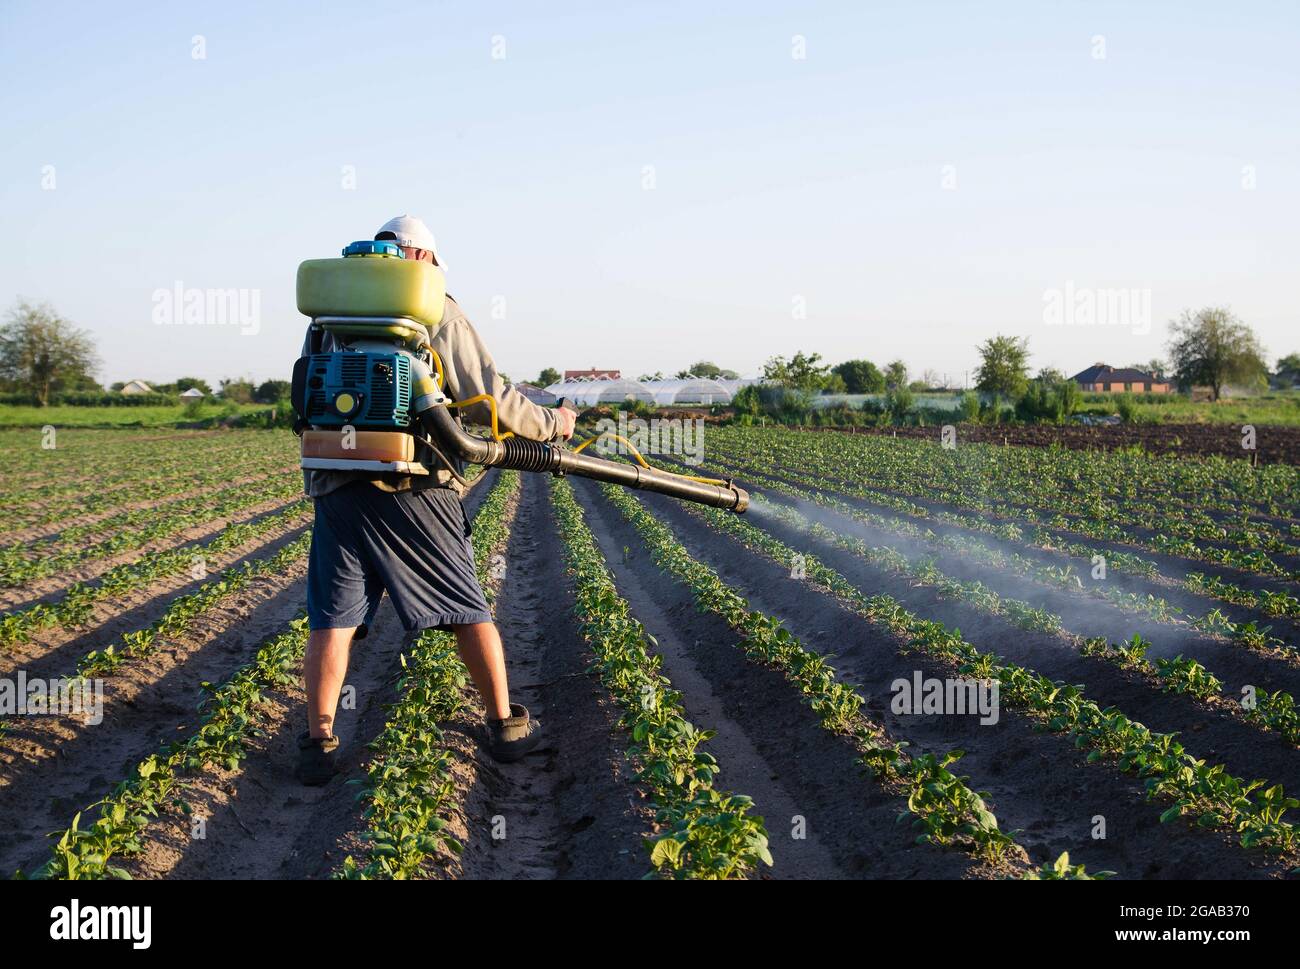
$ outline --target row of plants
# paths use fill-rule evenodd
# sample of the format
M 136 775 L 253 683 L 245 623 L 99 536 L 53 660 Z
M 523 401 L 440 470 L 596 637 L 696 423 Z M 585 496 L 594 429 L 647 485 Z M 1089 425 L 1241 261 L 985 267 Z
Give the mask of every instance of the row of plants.
M 148 552 L 134 561 L 117 566 L 103 573 L 94 585 L 79 581 L 69 587 L 59 599 L 50 603 L 37 603 L 4 613 L 0 618 L 0 648 L 29 641 L 36 632 L 55 627 L 76 629 L 92 620 L 96 604 L 198 566 L 207 567 L 202 560 L 235 551 L 275 530 L 298 523 L 311 508 L 311 499 L 301 499 L 272 514 L 255 521 L 229 524 L 210 542 Z
M 1164 691 L 1191 696 L 1214 709 L 1226 709 L 1234 716 L 1260 729 L 1279 734 L 1290 744 L 1300 747 L 1300 714 L 1291 695 L 1283 690 L 1253 694 L 1248 701 L 1228 701 L 1222 695 L 1224 683 L 1195 659 L 1180 654 L 1172 658 L 1158 658 L 1153 664 L 1146 656 L 1152 644 L 1139 634 L 1134 634 L 1129 640 L 1117 643 L 1108 641 L 1105 637 L 1093 637 L 1080 641 L 1079 648 L 1086 655 L 1105 659 L 1127 670 L 1134 671 Z
M 23 543 L 11 543 L 1 548 L 6 553 L 12 549 L 25 548 L 31 553 L 39 553 L 151 521 L 160 512 L 170 512 L 179 508 L 186 508 L 210 495 L 214 496 L 237 487 L 254 487 L 281 472 L 252 467 L 248 476 L 243 476 L 237 485 L 231 483 L 231 469 L 227 469 L 214 489 L 196 492 L 192 486 L 173 494 L 152 498 L 146 503 L 128 507 L 89 518 L 78 516 L 76 520 L 36 536 Z
M 174 808 L 188 815 L 191 809 L 181 794 L 181 777 L 210 764 L 234 771 L 248 752 L 250 741 L 258 735 L 265 692 L 293 685 L 308 635 L 306 618 L 293 619 L 288 629 L 262 644 L 253 659 L 219 687 L 211 687 L 200 709 L 205 711 L 198 728 L 189 737 L 143 759 L 110 795 L 75 814 L 69 827 L 60 833 L 49 860 L 32 878 L 72 880 L 129 879 L 129 873 L 113 861 L 139 853 L 144 847 L 143 832 L 163 810 Z M 83 828 L 82 817 L 96 811 L 95 819 Z
M 1035 450 L 1031 459 L 1024 456 L 1025 449 L 991 448 L 970 443 L 949 450 L 930 443 L 890 441 L 891 447 L 851 440 L 833 447 L 804 435 L 802 440 L 767 447 L 764 454 L 780 466 L 811 472 L 836 486 L 870 480 L 873 490 L 939 502 L 979 513 L 1005 524 L 1026 523 L 1214 563 L 1264 575 L 1295 579 L 1300 573 L 1270 558 L 1261 548 L 1273 548 L 1290 555 L 1300 551 L 1267 523 L 1251 522 L 1247 527 L 1229 528 L 1197 511 L 1158 502 L 1147 505 L 1128 495 L 1108 500 L 1092 487 L 1092 474 L 1082 486 L 1078 460 L 1063 449 Z M 1057 465 L 1069 465 L 1074 476 L 1063 475 Z M 1239 545 L 1245 548 L 1219 548 L 1214 541 Z M 755 459 L 752 447 L 739 449 Z M 1126 503 L 1141 511 L 1126 512 Z M 1039 506 L 1050 512 L 1040 515 Z
M 1017 525 L 992 523 L 977 516 L 937 511 L 862 487 L 842 485 L 841 492 L 863 501 L 887 508 L 908 518 L 885 517 L 847 503 L 834 494 L 820 490 L 825 484 L 818 477 L 782 469 L 782 479 L 766 475 L 739 462 L 748 477 L 773 491 L 828 507 L 873 526 L 943 546 L 961 554 L 975 554 L 991 561 L 997 556 L 1001 566 L 1036 581 L 1100 597 L 1127 611 L 1144 613 L 1159 622 L 1193 623 L 1195 617 L 1182 617 L 1180 609 L 1156 595 L 1133 593 L 1111 585 L 1085 584 L 1071 567 L 1043 566 L 1017 553 L 1002 553 L 968 536 L 949 534 L 938 536 L 912 519 L 943 524 L 1094 562 L 1100 555 L 1110 570 L 1158 582 L 1169 582 L 1154 563 L 1134 554 L 1075 543 L 1036 526 L 1024 533 Z M 1243 591 L 1220 581 L 1205 581 L 1201 573 L 1188 573 L 1180 583 L 1186 591 L 1248 606 L 1268 602 L 1276 609 L 1286 609 L 1293 598 L 1284 593 L 1261 592 L 1256 598 L 1247 600 Z M 1222 634 L 1237 637 L 1236 628 L 1223 628 Z M 808 484 L 806 489 L 790 483 L 789 478 Z M 1273 639 L 1273 647 L 1281 645 L 1280 640 Z
M 1097 555 L 1104 556 L 1109 570 L 1154 579 L 1160 575 L 1158 567 L 1152 562 L 1130 553 L 1076 544 L 1035 526 L 1027 531 L 1015 522 L 997 522 L 975 514 L 966 514 L 943 509 L 931 509 L 908 500 L 854 483 L 838 482 L 833 490 L 828 487 L 826 478 L 819 473 L 785 467 L 766 473 L 766 466 L 756 466 L 742 457 L 724 457 L 720 459 L 768 487 L 788 486 L 791 482 L 818 490 L 817 494 L 848 496 L 908 517 L 989 535 L 996 539 L 1092 560 Z
M 1029 631 L 1063 634 L 1061 617 L 1022 600 L 1006 597 L 979 581 L 967 582 L 949 576 L 937 567 L 933 558 L 913 560 L 890 546 L 875 546 L 857 537 L 842 534 L 808 518 L 792 508 L 764 501 L 764 507 L 773 518 L 861 559 L 880 569 L 905 578 L 915 585 L 934 589 L 941 597 L 958 601 L 987 614 L 1005 618 L 1016 626 Z
M 1244 780 L 1187 752 L 1173 733 L 1155 733 L 1114 707 L 1100 708 L 1079 686 L 1057 681 L 978 649 L 941 623 L 919 617 L 889 595 L 870 596 L 811 554 L 797 551 L 733 514 L 705 508 L 701 514 L 718 530 L 731 535 L 747 547 L 789 568 L 797 562 L 809 584 L 828 592 L 867 621 L 905 636 L 912 648 L 954 663 L 961 674 L 999 682 L 1001 700 L 1038 721 L 1045 729 L 1069 736 L 1080 749 L 1089 749 L 1089 762 L 1105 761 L 1142 779 L 1149 799 L 1172 803 L 1160 817 L 1166 822 L 1188 815 L 1201 827 L 1234 830 L 1244 847 L 1258 846 L 1292 855 L 1296 846 L 1296 829 L 1286 815 L 1300 805 L 1300 800 L 1286 795 L 1281 785 L 1268 786 L 1266 780 Z
M 658 831 L 646 840 L 654 875 L 675 879 L 732 879 L 750 876 L 760 864 L 773 865 L 763 820 L 753 814 L 751 798 L 715 788 L 719 764 L 702 746 L 715 734 L 687 721 L 681 697 L 661 671 L 662 659 L 652 651 L 657 645 L 620 595 L 568 482 L 554 478 L 551 491 L 554 512 L 564 547 L 564 558 L 575 584 L 576 612 L 583 637 L 595 652 L 594 670 L 622 710 L 620 725 L 631 736 L 627 755 L 655 813 Z
M 752 499 L 761 502 L 771 516 L 838 549 L 844 550 L 885 571 L 907 578 L 916 585 L 934 589 L 940 596 L 957 601 L 987 614 L 1001 616 L 1022 629 L 1056 635 L 1088 656 L 1119 659 L 1119 667 L 1136 672 L 1166 692 L 1190 695 L 1203 701 L 1222 692 L 1222 681 L 1210 674 L 1197 660 L 1187 657 L 1157 660 L 1153 667 L 1144 657 L 1151 644 L 1136 634 L 1130 642 L 1108 649 L 1106 637 L 1084 637 L 1065 631 L 1059 617 L 1023 601 L 1001 596 L 979 582 L 961 582 L 939 571 L 931 560 L 912 561 L 893 548 L 871 545 L 855 537 L 843 535 L 805 517 L 795 509 L 766 502 L 760 494 Z M 1295 743 L 1300 722 L 1289 694 L 1280 691 L 1260 697 L 1256 708 L 1227 708 L 1251 725 L 1281 733 L 1290 742 Z M 1281 642 L 1266 637 L 1264 643 L 1255 643 L 1242 627 L 1225 620 L 1214 632 L 1229 632 L 1238 643 L 1259 650 L 1277 649 Z
M 462 846 L 448 829 L 448 819 L 457 795 L 451 771 L 452 757 L 440 725 L 453 720 L 471 704 L 467 693 L 468 673 L 458 655 L 454 637 L 448 632 L 425 630 L 401 657 L 402 673 L 397 684 L 398 699 L 389 707 L 385 727 L 369 747 L 373 750 L 359 796 L 364 805 L 366 855 L 360 859 L 347 855 L 333 876 L 345 880 L 405 880 L 418 876 L 425 861 L 442 850 L 459 853 Z M 490 556 L 507 545 L 519 483 L 519 472 L 503 471 L 481 503 L 474 518 L 474 548 L 476 571 L 490 605 L 497 591 L 489 570 Z
M 1001 831 L 982 794 L 969 789 L 966 778 L 949 769 L 964 754 L 960 751 L 924 752 L 909 757 L 904 744 L 890 739 L 883 727 L 863 716 L 864 699 L 853 687 L 840 681 L 826 657 L 807 649 L 779 620 L 749 608 L 748 602 L 709 567 L 688 554 L 669 527 L 648 513 L 638 500 L 617 486 L 605 485 L 604 495 L 639 532 L 657 566 L 689 587 L 700 610 L 718 615 L 741 636 L 740 646 L 749 657 L 782 673 L 818 716 L 825 729 L 849 739 L 859 751 L 864 769 L 907 797 L 907 809 L 899 818 L 911 817 L 919 842 L 958 846 L 974 856 L 1011 870 L 1023 864 L 1024 853 L 1011 834 Z
M 268 436 L 215 434 L 175 430 L 110 429 L 55 427 L 53 441 L 45 427 L 0 430 L 0 447 L 12 472 L 0 486 L 0 494 L 7 496 L 24 483 L 48 480 L 51 470 L 58 473 L 57 487 L 72 483 L 72 474 L 91 474 L 115 477 L 135 468 L 138 477 L 141 459 L 169 467 L 180 460 L 195 464 L 196 449 L 205 454 L 293 453 L 294 442 Z
M 102 678 L 116 674 L 126 664 L 155 652 L 162 644 L 182 636 L 199 618 L 209 614 L 239 591 L 244 590 L 257 576 L 282 574 L 290 565 L 306 556 L 310 547 L 311 533 L 305 533 L 269 557 L 247 561 L 227 569 L 216 578 L 205 583 L 192 593 L 176 597 L 161 616 L 145 628 L 123 633 L 117 642 L 103 649 L 91 650 L 78 661 L 76 676 L 86 678 Z M 4 734 L 7 724 L 0 720 L 0 739 Z
M 952 448 L 939 449 L 940 433 L 930 439 L 902 440 L 852 438 L 847 442 L 809 442 L 808 435 L 776 429 L 746 434 L 723 428 L 713 438 L 724 443 L 741 438 L 748 447 L 773 448 L 818 456 L 842 454 L 856 470 L 867 465 L 878 470 L 875 478 L 882 487 L 917 483 L 919 473 L 930 472 L 923 480 L 940 490 L 954 490 L 972 495 L 1019 496 L 1051 507 L 1053 495 L 1120 507 L 1147 501 L 1155 506 L 1219 512 L 1231 521 L 1244 514 L 1292 520 L 1300 508 L 1300 468 L 1283 464 L 1251 465 L 1248 461 L 1211 457 L 1151 454 L 1136 448 L 1096 451 L 1051 447 L 998 446 L 961 440 L 959 429 Z M 1300 532 L 1288 527 L 1286 534 L 1300 538 Z
M 14 469 L 0 485 L 0 498 L 22 509 L 77 496 L 124 488 L 168 485 L 189 474 L 262 464 L 273 467 L 294 457 L 294 441 L 281 435 L 191 433 L 170 431 L 160 436 L 137 430 L 86 431 L 57 428 L 51 432 L 35 428 L 23 431 L 23 440 L 1 448 Z M 150 473 L 141 475 L 142 466 Z
M 1253 621 L 1235 622 L 1216 609 L 1200 617 L 1183 615 L 1181 609 L 1150 593 L 1144 595 L 1093 582 L 1085 585 L 1071 567 L 1045 566 L 1017 553 L 1006 553 L 968 536 L 949 534 L 941 537 L 915 523 L 891 519 L 865 511 L 833 497 L 765 479 L 774 485 L 774 490 L 796 499 L 814 502 L 867 525 L 899 534 L 989 566 L 1004 569 L 1040 584 L 1072 593 L 1090 595 L 1107 601 L 1123 611 L 1142 614 L 1155 621 L 1199 630 L 1208 636 L 1219 637 L 1246 648 L 1274 655 L 1290 663 L 1297 660 L 1296 652 L 1267 628 Z M 929 561 L 909 565 L 906 559 L 888 546 L 875 547 L 817 524 L 787 506 L 767 503 L 770 513 L 793 527 L 809 530 L 817 537 L 895 571 L 904 573 L 919 581 L 947 589 L 949 597 L 961 599 L 992 613 L 1007 615 L 1023 628 L 1052 632 L 1061 631 L 1059 618 L 1018 600 L 999 597 L 980 583 L 959 583 L 942 574 Z
M 1186 576 L 1185 583 L 1189 590 L 1247 608 L 1259 610 L 1273 617 L 1300 620 L 1300 598 L 1288 592 L 1268 590 L 1251 591 L 1217 577 L 1193 571 Z
M 101 532 L 115 527 L 119 529 L 97 542 L 83 543 L 84 533 L 61 536 L 57 546 L 47 544 L 34 547 L 21 543 L 0 547 L 0 587 L 19 587 L 29 582 L 65 571 L 86 563 L 137 549 L 147 544 L 220 519 L 239 515 L 251 507 L 271 501 L 288 499 L 302 490 L 301 473 L 292 471 L 259 481 L 243 483 L 220 491 L 189 498 L 163 509 L 155 507 L 133 510 L 124 514 L 142 525 L 132 528 L 123 520 L 87 526 Z
M 256 577 L 281 575 L 291 566 L 307 556 L 311 543 L 311 532 L 307 531 L 268 557 L 248 560 L 226 569 L 215 578 L 206 582 L 193 592 L 174 598 L 163 613 L 145 628 L 122 633 L 117 642 L 102 649 L 91 650 L 78 661 L 78 675 L 85 677 L 102 677 L 115 674 L 127 663 L 151 654 L 164 642 L 177 639 L 193 626 L 199 618 L 209 614 L 236 594 L 247 588 Z

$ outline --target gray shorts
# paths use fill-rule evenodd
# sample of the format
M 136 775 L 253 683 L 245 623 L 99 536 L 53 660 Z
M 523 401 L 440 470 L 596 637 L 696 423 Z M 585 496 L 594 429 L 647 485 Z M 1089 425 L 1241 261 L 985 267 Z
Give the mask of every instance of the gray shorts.
M 314 500 L 315 516 L 309 560 L 307 606 L 310 629 L 347 628 L 370 623 L 386 590 L 406 631 L 493 621 L 477 577 L 470 539 L 471 527 L 459 496 L 446 487 L 387 493 L 365 481 L 355 481 Z

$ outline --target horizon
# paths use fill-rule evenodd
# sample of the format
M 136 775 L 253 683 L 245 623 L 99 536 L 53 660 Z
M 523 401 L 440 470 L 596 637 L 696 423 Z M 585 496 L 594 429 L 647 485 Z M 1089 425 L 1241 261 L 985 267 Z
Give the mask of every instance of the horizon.
M 1167 356 L 1168 322 L 1187 310 L 1226 305 L 1257 332 L 1270 363 L 1300 348 L 1291 280 L 1299 256 L 1300 68 L 1291 49 L 1300 10 L 1256 3 L 1253 16 L 1207 4 L 962 7 L 746 4 L 700 10 L 684 2 L 616 12 L 588 2 L 539 11 L 516 3 L 430 9 L 367 9 L 328 3 L 299 25 L 292 12 L 239 3 L 198 11 L 148 3 L 123 11 L 75 4 L 78 31 L 33 2 L 0 11 L 0 58 L 10 76 L 0 101 L 11 143 L 0 164 L 0 203 L 15 228 L 0 241 L 0 308 L 45 301 L 97 340 L 101 382 L 287 378 L 307 321 L 292 305 L 296 263 L 336 252 L 403 210 L 427 220 L 449 265 L 448 284 L 507 375 L 531 382 L 543 368 L 611 367 L 630 374 L 679 371 L 702 359 L 754 378 L 768 357 L 819 352 L 824 362 L 904 360 L 915 377 L 931 369 L 960 387 L 979 364 L 975 347 L 993 334 L 1029 337 L 1030 366 L 1076 373 L 1100 360 L 1119 367 Z M 179 307 L 159 308 L 176 290 L 235 294 L 239 307 L 257 306 L 257 325 L 187 324 Z

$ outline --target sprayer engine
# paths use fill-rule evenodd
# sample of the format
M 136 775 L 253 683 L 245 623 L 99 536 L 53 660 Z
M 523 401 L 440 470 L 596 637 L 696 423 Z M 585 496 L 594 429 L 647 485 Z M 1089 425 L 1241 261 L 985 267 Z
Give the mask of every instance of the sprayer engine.
M 403 352 L 374 352 L 350 350 L 342 352 L 313 354 L 305 359 L 304 420 L 317 427 L 353 427 L 370 430 L 408 431 L 411 421 L 412 378 L 413 366 L 411 354 Z

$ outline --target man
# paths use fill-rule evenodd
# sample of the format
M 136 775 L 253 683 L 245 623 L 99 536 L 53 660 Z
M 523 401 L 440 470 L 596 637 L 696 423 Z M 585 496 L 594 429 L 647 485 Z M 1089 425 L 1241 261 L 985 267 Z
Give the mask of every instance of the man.
M 310 636 L 304 664 L 309 730 L 300 739 L 299 780 L 308 785 L 325 785 L 334 774 L 339 743 L 332 731 L 353 638 L 362 639 L 386 589 L 410 638 L 427 628 L 450 629 L 485 706 L 489 753 L 500 762 L 515 761 L 539 745 L 540 726 L 522 705 L 510 703 L 502 643 L 476 577 L 469 539 L 471 531 L 454 475 L 441 468 L 428 475 L 406 476 L 357 471 L 304 470 L 306 493 L 314 499 L 315 517 L 308 568 L 308 607 Z M 430 340 L 444 364 L 447 396 L 460 401 L 484 392 L 497 400 L 500 425 L 521 437 L 545 441 L 571 438 L 576 414 L 565 408 L 545 410 L 504 384 L 484 344 L 455 301 L 448 294 L 441 323 Z M 432 233 L 421 220 L 404 214 L 387 222 L 374 238 L 396 241 L 407 258 L 441 265 Z M 491 415 L 485 402 L 464 409 L 469 420 L 487 424 Z M 310 352 L 310 333 L 302 354 Z

